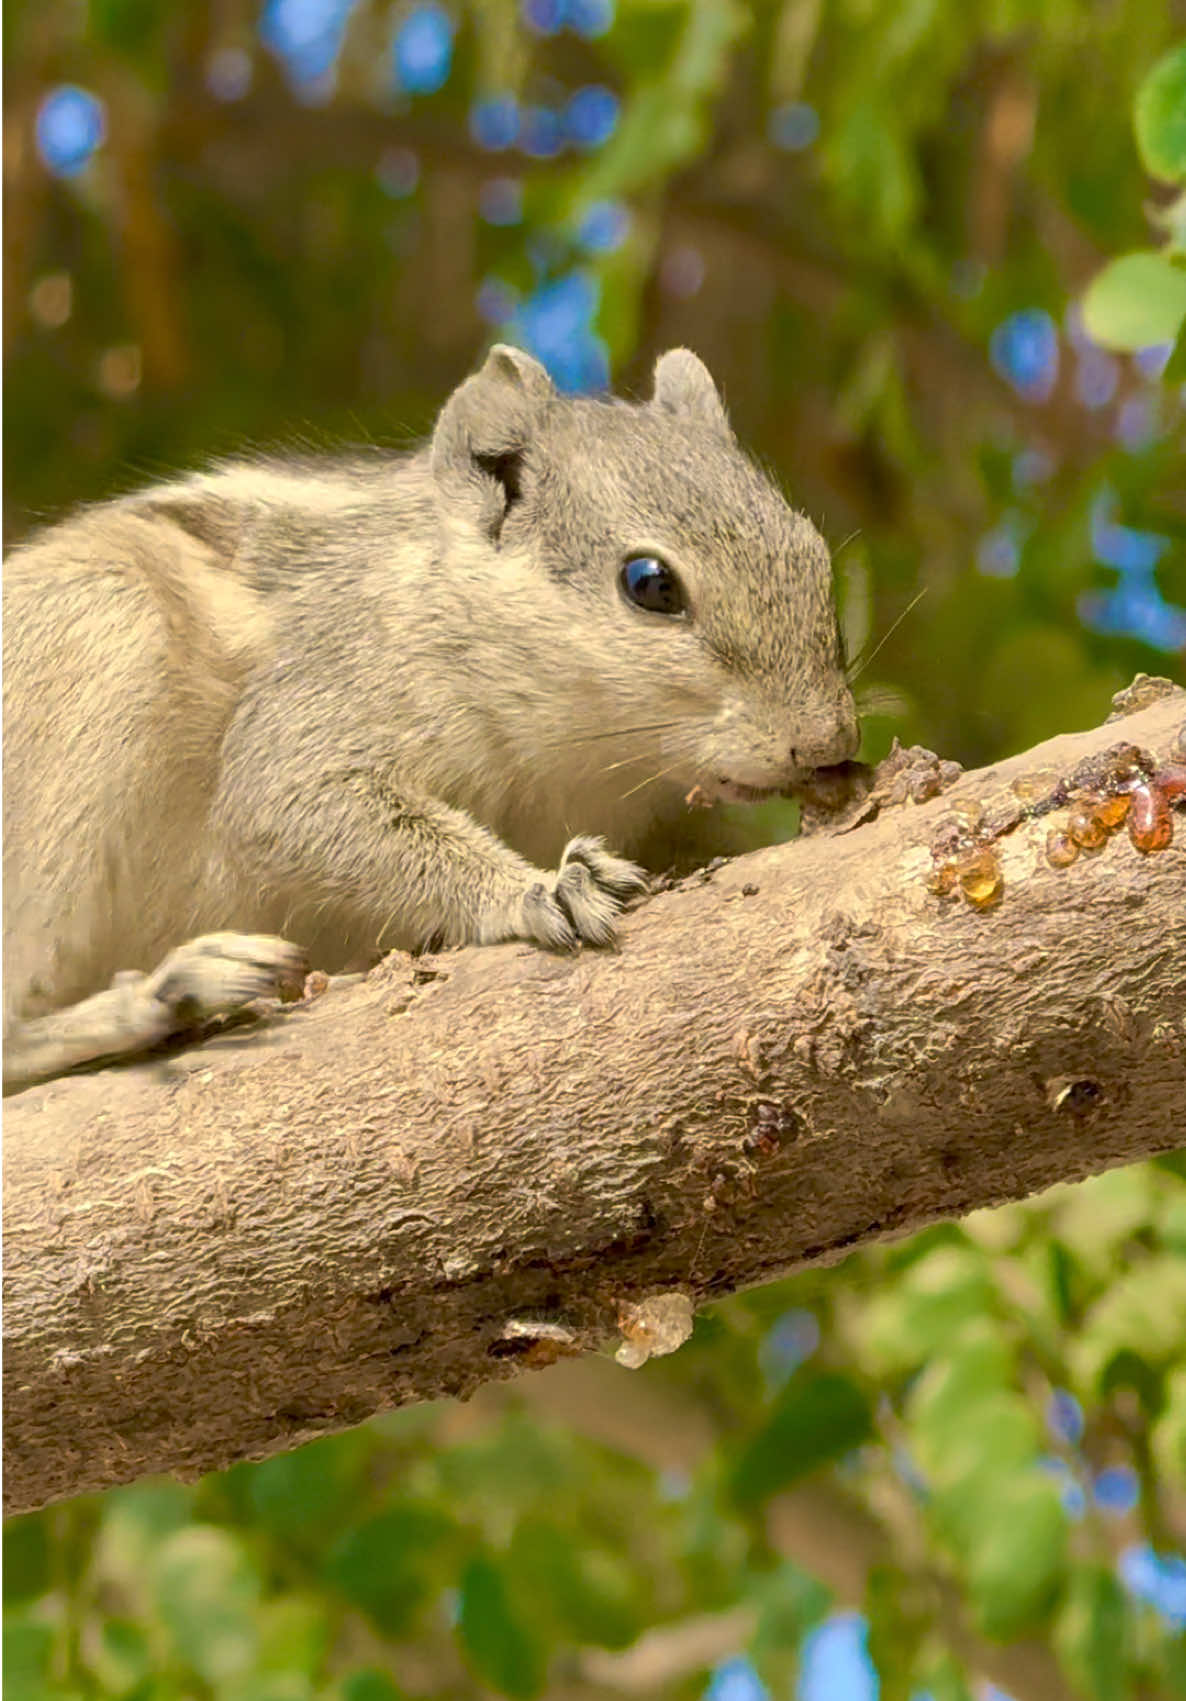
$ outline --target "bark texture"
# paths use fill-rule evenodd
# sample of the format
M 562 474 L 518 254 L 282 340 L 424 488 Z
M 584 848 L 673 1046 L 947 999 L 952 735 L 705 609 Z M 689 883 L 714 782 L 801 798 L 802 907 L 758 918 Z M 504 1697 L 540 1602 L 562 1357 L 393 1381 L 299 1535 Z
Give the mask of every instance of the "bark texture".
M 989 910 L 927 890 L 937 823 L 969 799 L 995 810 L 1015 777 L 1041 767 L 1069 774 L 1084 755 L 1129 739 L 1165 760 L 1186 714 L 1179 692 L 1134 716 L 969 775 L 935 802 L 892 809 L 857 830 L 757 852 L 657 897 L 625 922 L 621 953 L 559 958 L 517 945 L 386 962 L 363 983 L 171 1059 L 52 1083 L 10 1099 L 6 1113 L 5 1496 L 12 1512 L 163 1469 L 187 1476 L 296 1445 L 397 1403 L 454 1394 L 552 1358 L 564 1343 L 532 1336 L 540 1319 L 563 1328 L 574 1351 L 606 1346 L 647 1297 L 676 1290 L 698 1303 L 867 1243 L 1174 1147 L 1186 1139 L 1186 817 L 1169 849 L 1142 856 L 1123 831 L 1067 869 L 1049 867 L 1041 851 L 1051 819 L 1022 822 L 998 840 L 1004 894 Z

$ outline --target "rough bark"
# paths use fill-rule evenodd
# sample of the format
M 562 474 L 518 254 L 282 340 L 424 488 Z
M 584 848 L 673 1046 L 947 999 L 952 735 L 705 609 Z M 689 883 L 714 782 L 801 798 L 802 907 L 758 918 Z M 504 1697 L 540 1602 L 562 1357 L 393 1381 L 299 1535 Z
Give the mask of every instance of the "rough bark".
M 556 1345 L 507 1328 L 541 1318 L 564 1326 L 578 1351 L 604 1346 L 645 1297 L 676 1289 L 698 1303 L 864 1244 L 1174 1147 L 1184 1139 L 1186 821 L 1168 850 L 1139 855 L 1122 828 L 1098 853 L 1056 870 L 1041 855 L 1049 820 L 1024 821 L 998 841 L 1004 896 L 988 911 L 927 890 L 938 821 L 964 800 L 1000 801 L 1014 776 L 1045 767 L 1068 775 L 1081 758 L 1125 738 L 1165 759 L 1186 712 L 1180 692 L 1120 723 L 1064 738 L 970 776 L 934 803 L 893 809 L 856 830 L 759 852 L 656 898 L 625 922 L 621 953 L 561 958 L 514 946 L 387 962 L 362 984 L 172 1059 L 53 1083 L 10 1100 L 6 1120 L 5 1492 L 9 1511 L 165 1469 L 189 1476 L 357 1423 L 385 1405 L 466 1392 L 554 1354 Z

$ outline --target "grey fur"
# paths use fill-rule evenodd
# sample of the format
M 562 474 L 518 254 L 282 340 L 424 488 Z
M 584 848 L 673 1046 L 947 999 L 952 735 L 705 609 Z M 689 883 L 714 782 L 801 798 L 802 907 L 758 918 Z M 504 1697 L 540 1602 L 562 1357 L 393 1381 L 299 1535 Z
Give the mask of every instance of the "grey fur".
M 641 872 L 603 849 L 601 834 L 632 856 L 682 813 L 691 786 L 719 796 L 780 789 L 854 752 L 858 726 L 842 663 L 826 545 L 735 444 L 709 373 L 687 350 L 661 357 L 650 403 L 561 398 L 530 356 L 499 346 L 444 405 L 430 445 L 409 457 L 238 462 L 78 513 L 13 552 L 5 571 L 5 1084 L 10 1089 L 85 1060 L 139 1049 L 197 1009 L 225 1008 L 294 966 L 293 937 L 326 969 L 374 949 L 523 938 L 562 948 L 612 939 L 615 912 L 643 883 Z M 692 604 L 687 619 L 647 615 L 625 602 L 617 578 L 625 556 L 659 553 L 682 575 Z M 119 970 L 157 971 L 101 992 Z

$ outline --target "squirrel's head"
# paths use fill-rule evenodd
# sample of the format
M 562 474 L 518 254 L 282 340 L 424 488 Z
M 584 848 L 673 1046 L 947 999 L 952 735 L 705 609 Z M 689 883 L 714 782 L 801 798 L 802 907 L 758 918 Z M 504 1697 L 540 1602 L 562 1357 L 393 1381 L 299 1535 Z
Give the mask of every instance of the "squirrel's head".
M 480 531 L 506 562 L 509 599 L 523 597 L 523 563 L 529 567 L 528 594 L 547 600 L 546 648 L 525 665 L 563 673 L 586 706 L 575 725 L 604 727 L 604 737 L 636 755 L 638 773 L 664 766 L 666 786 L 699 787 L 706 796 L 738 800 L 793 788 L 809 771 L 853 757 L 860 739 L 856 712 L 844 667 L 827 546 L 809 520 L 795 511 L 738 446 L 713 380 L 699 358 L 685 349 L 671 350 L 657 361 L 652 398 L 639 404 L 560 396 L 538 361 L 501 344 L 446 403 L 433 436 L 431 468 L 451 518 Z M 623 787 L 630 783 L 631 757 L 622 766 Z

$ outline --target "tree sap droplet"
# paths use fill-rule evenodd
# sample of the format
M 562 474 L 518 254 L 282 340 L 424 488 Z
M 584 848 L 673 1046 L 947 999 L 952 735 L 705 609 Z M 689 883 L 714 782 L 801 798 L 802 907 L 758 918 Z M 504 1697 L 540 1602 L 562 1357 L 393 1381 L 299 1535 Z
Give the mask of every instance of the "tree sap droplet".
M 1147 854 L 1165 849 L 1172 842 L 1173 826 L 1168 800 L 1160 790 L 1149 784 L 1141 784 L 1133 788 L 1128 819 L 1128 828 L 1130 839 L 1137 850 Z
M 1068 834 L 1080 848 L 1094 850 L 1103 845 L 1107 837 L 1107 828 L 1096 812 L 1102 800 L 1096 797 L 1089 797 L 1081 800 L 1071 812 L 1067 826 Z
M 1186 761 L 1180 764 L 1175 762 L 1160 769 L 1154 776 L 1151 782 L 1152 788 L 1159 792 L 1172 804 L 1186 797 Z
M 1001 868 L 995 855 L 989 848 L 976 848 L 956 859 L 955 866 L 961 889 L 966 897 L 974 906 L 984 908 L 993 903 L 1000 894 L 1002 883 Z
M 1110 833 L 1122 824 L 1128 813 L 1131 800 L 1131 793 L 1126 791 L 1099 800 L 1094 809 L 1096 817 Z
M 1017 798 L 1028 805 L 1040 801 L 1056 790 L 1060 782 L 1060 775 L 1054 769 L 1045 769 L 1018 776 L 1011 783 L 1011 788 Z
M 1079 848 L 1073 839 L 1066 832 L 1059 829 L 1052 829 L 1047 835 L 1045 850 L 1046 859 L 1051 866 L 1058 868 L 1067 867 L 1077 859 Z
M 958 878 L 956 867 L 952 861 L 936 862 L 927 877 L 926 884 L 928 889 L 937 896 L 943 897 L 950 896 L 956 889 Z

